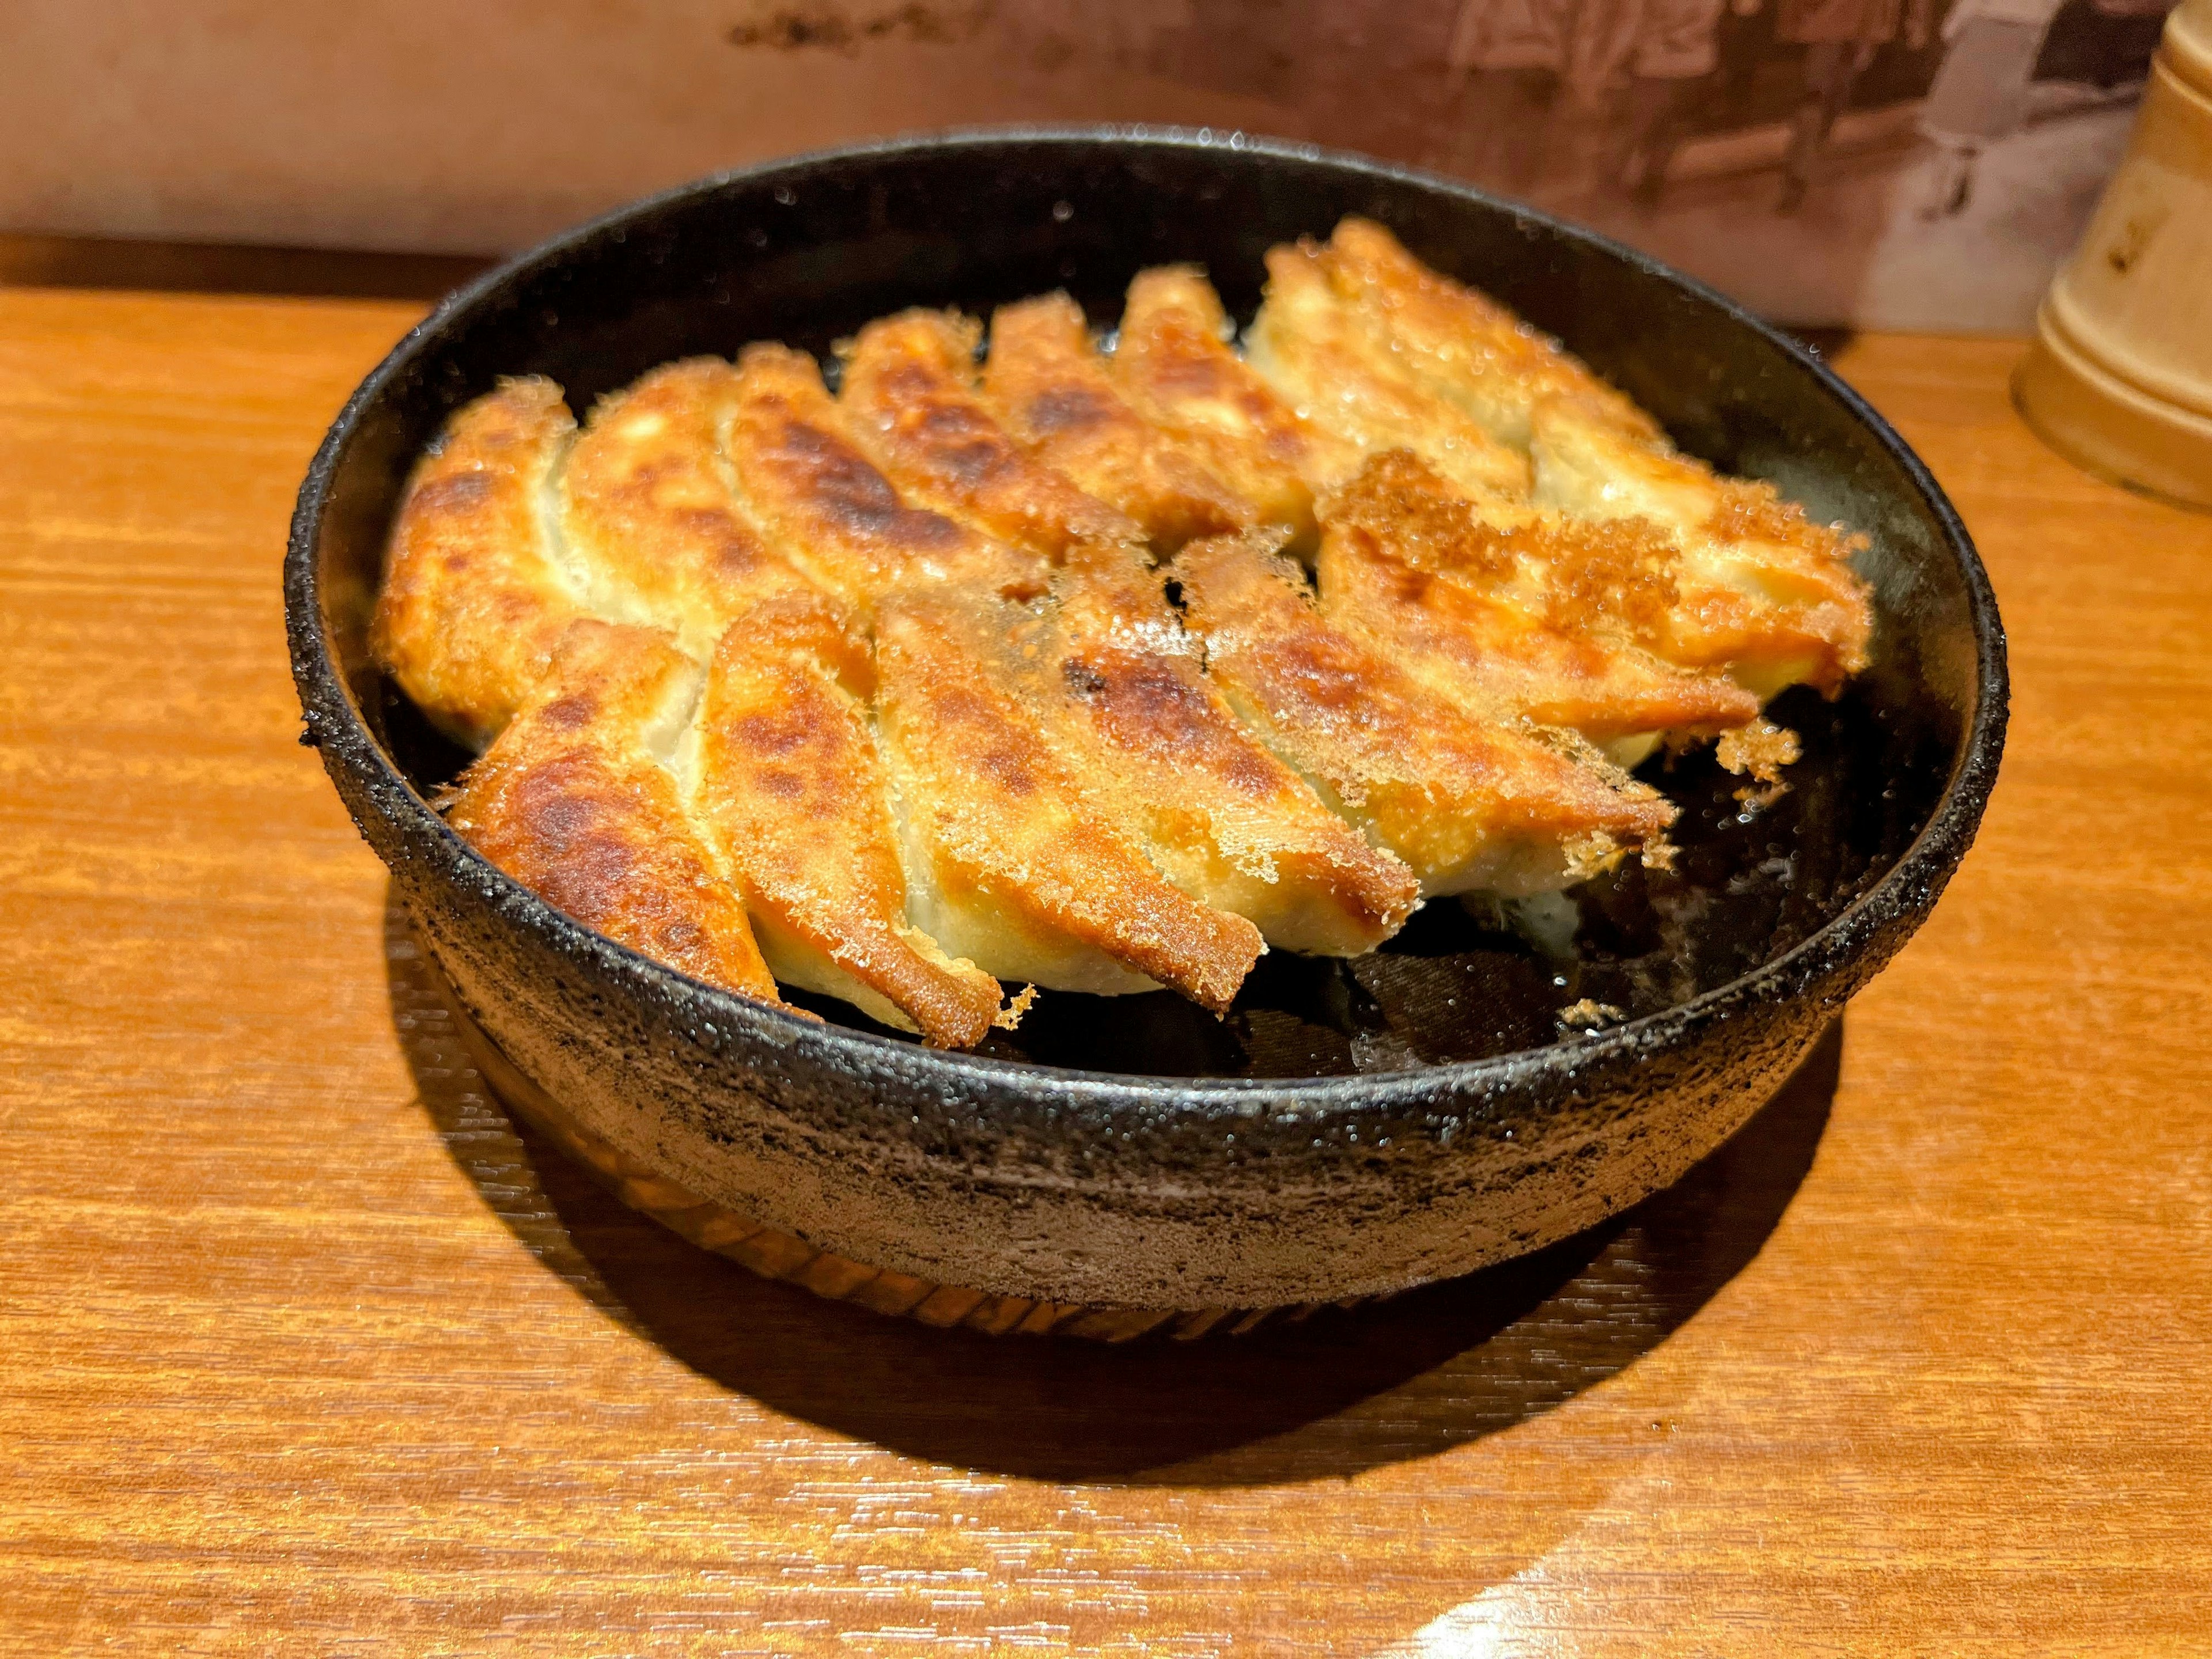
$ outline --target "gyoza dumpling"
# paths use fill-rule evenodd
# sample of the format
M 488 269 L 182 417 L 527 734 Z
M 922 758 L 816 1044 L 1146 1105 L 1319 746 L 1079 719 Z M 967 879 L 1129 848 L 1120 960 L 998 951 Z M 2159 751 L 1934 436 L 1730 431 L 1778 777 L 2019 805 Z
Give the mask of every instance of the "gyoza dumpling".
M 1116 799 L 1153 860 L 1186 893 L 1254 922 L 1271 945 L 1316 954 L 1359 955 L 1396 932 L 1419 899 L 1419 884 L 1401 860 L 1371 847 L 1240 722 L 1200 667 L 1198 642 L 1186 635 L 1164 599 L 1161 579 L 1125 549 L 1092 546 L 1073 550 L 1054 579 L 1050 618 L 1040 632 L 1037 672 L 1043 696 L 1060 709 L 1064 752 L 1100 793 Z
M 1255 505 L 1262 520 L 1290 529 L 1295 544 L 1310 544 L 1314 532 L 1314 494 L 1348 478 L 1360 463 L 1360 450 L 1303 416 L 1231 348 L 1231 326 L 1217 295 L 1198 268 L 1176 265 L 1142 271 L 1131 283 L 1111 364 L 1115 381 L 1138 411 L 1175 434 L 1239 495 Z
M 969 1047 L 983 1039 L 1000 1012 L 1001 986 L 972 963 L 954 958 L 907 919 L 908 893 L 886 769 L 878 751 L 867 707 L 843 688 L 820 659 L 738 623 L 726 631 L 712 661 L 696 720 L 695 811 L 744 892 L 765 957 L 781 981 L 848 1000 L 884 1024 L 921 1031 L 937 1046 Z
M 813 359 L 778 344 L 748 346 L 738 361 L 738 390 L 724 438 L 737 495 L 749 519 L 780 551 L 865 616 L 894 585 L 919 581 L 953 581 L 994 592 L 1036 594 L 1044 591 L 1044 562 L 933 512 L 910 506 L 864 454 Z
M 840 400 L 854 435 L 903 495 L 914 501 L 1014 545 L 1053 559 L 1079 542 L 1140 542 L 1146 533 L 1133 520 L 1078 488 L 1067 477 L 1031 458 L 990 415 L 976 384 L 980 323 L 957 313 L 911 310 L 870 323 L 846 349 Z
M 1340 222 L 1319 261 L 1336 293 L 1394 348 L 1396 356 L 1418 379 L 1471 416 L 1491 435 L 1518 451 L 1528 448 L 1534 407 L 1548 398 L 1573 395 L 1626 435 L 1648 441 L 1662 440 L 1662 431 L 1646 413 L 1546 336 L 1486 295 L 1441 275 L 1412 256 L 1385 228 L 1370 220 L 1351 216 Z
M 1173 566 L 1190 626 L 1206 641 L 1208 672 L 1240 715 L 1338 809 L 1411 866 L 1429 896 L 1484 890 L 1511 896 L 1557 889 L 1597 872 L 1626 845 L 1659 840 L 1675 811 L 1650 788 L 1561 752 L 1525 732 L 1469 717 L 1397 666 L 1322 618 L 1308 598 L 1296 569 L 1258 536 L 1212 538 L 1186 547 Z
M 986 401 L 1000 424 L 1042 462 L 1070 477 L 1082 490 L 1119 508 L 1163 545 L 1172 547 L 1194 536 L 1237 529 L 1255 523 L 1257 509 L 1204 467 L 1179 441 L 1141 417 L 1124 399 L 1091 343 L 1083 313 L 1066 294 L 1054 294 L 1000 307 L 994 314 L 981 384 Z
M 1090 795 L 1018 688 L 1022 667 L 1005 655 L 1023 623 L 1014 607 L 988 593 L 917 583 L 885 598 L 878 613 L 878 720 L 902 811 L 916 918 L 940 941 L 1006 977 L 1057 988 L 1115 994 L 1170 986 L 1217 1012 L 1224 1011 L 1264 945 L 1251 922 L 1200 904 L 1168 881 Z
M 1468 414 L 1415 378 L 1332 288 L 1314 244 L 1303 242 L 1268 251 L 1266 298 L 1247 335 L 1248 361 L 1268 384 L 1305 418 L 1367 455 L 1394 448 L 1411 449 L 1465 494 L 1518 496 L 1526 493 L 1529 475 L 1527 458 L 1498 441 Z
M 694 655 L 708 654 L 730 623 L 743 618 L 754 634 L 772 630 L 810 647 L 849 684 L 865 692 L 870 671 L 867 646 L 849 608 L 803 574 L 749 526 L 737 511 L 720 434 L 736 400 L 737 374 L 729 362 L 708 356 L 664 365 L 598 404 L 560 471 L 557 493 L 561 526 L 570 559 L 603 615 L 620 615 L 673 629 Z
M 1649 547 L 1609 531 L 1533 514 L 1516 529 L 1498 529 L 1408 452 L 1386 452 L 1324 503 L 1317 572 L 1322 615 L 1469 708 L 1498 710 L 1578 732 L 1630 765 L 1662 735 L 1713 735 L 1756 718 L 1759 701 L 1726 678 L 1691 672 L 1662 661 L 1636 643 L 1638 605 L 1666 613 L 1674 604 L 1671 549 L 1649 560 Z M 1622 613 L 1613 628 L 1593 613 L 1609 603 Z
M 455 411 L 408 480 L 388 544 L 385 574 L 371 632 L 374 653 L 431 722 L 471 748 L 480 748 L 500 731 L 536 688 L 565 629 L 583 614 L 541 507 L 546 488 L 575 428 L 558 386 L 542 376 L 507 380 Z
M 1872 622 L 1867 587 L 1849 564 L 1854 540 L 1838 526 L 1818 526 L 1764 482 L 1720 477 L 1705 464 L 1667 447 L 1625 438 L 1610 418 L 1570 398 L 1540 404 L 1533 419 L 1536 504 L 1611 524 L 1623 536 L 1657 534 L 1673 545 L 1675 599 L 1652 649 L 1685 667 L 1721 669 L 1763 701 L 1790 684 L 1804 682 L 1831 696 L 1865 665 Z M 1516 516 L 1510 507 L 1485 504 L 1483 510 L 1505 520 Z
M 775 1003 L 775 986 L 749 928 L 744 906 L 718 858 L 689 819 L 680 783 L 665 758 L 675 748 L 698 686 L 698 666 L 656 631 L 581 620 L 566 629 L 545 673 L 499 737 L 465 775 L 447 821 L 492 863 L 571 917 L 646 956 L 710 984 Z
M 811 361 L 781 347 L 747 350 L 729 448 L 748 507 L 793 556 L 835 575 L 875 616 L 878 735 L 901 819 L 911 918 L 951 955 L 967 957 L 996 977 L 1060 989 L 1119 992 L 1168 985 L 1217 1010 L 1224 1008 L 1262 945 L 1249 921 L 1210 910 L 1175 889 L 1115 823 L 1115 802 L 1088 797 L 1022 696 L 1011 640 L 1029 616 L 1009 599 L 1044 591 L 1043 563 L 925 509 L 907 507 L 860 453 Z

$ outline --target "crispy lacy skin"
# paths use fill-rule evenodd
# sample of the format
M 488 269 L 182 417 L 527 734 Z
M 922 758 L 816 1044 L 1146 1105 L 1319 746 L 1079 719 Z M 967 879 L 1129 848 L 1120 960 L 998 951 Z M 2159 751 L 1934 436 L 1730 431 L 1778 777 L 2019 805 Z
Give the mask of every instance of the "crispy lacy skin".
M 1635 589 L 1641 568 L 1625 578 L 1553 526 L 1536 520 L 1522 529 L 1502 530 L 1488 522 L 1410 453 L 1386 451 L 1326 501 L 1317 570 L 1323 616 L 1473 712 L 1498 709 L 1575 731 L 1601 744 L 1649 734 L 1711 735 L 1756 718 L 1758 701 L 1730 680 L 1674 668 L 1591 616 L 1590 605 L 1625 585 Z M 1561 623 L 1552 619 L 1562 610 L 1546 583 L 1578 596 Z M 1538 564 L 1537 581 L 1524 574 L 1524 558 Z
M 561 634 L 580 613 L 566 580 L 543 510 L 548 482 L 574 430 L 574 421 L 553 381 L 535 377 L 507 381 L 456 411 L 408 481 L 388 545 L 386 574 L 371 632 L 374 653 L 433 723 L 471 748 L 480 748 L 502 728 L 540 680 Z
M 1022 549 L 1054 559 L 1079 542 L 1134 543 L 1144 540 L 1144 529 L 1123 514 L 1083 491 L 1063 474 L 1033 459 L 994 420 L 976 386 L 975 359 L 981 325 L 962 313 L 916 309 L 870 323 L 846 350 L 841 401 L 854 434 L 896 485 L 914 501 Z
M 1524 453 L 1529 445 L 1533 407 L 1546 398 L 1569 394 L 1584 400 L 1594 414 L 1635 440 L 1656 442 L 1663 434 L 1648 415 L 1545 335 L 1492 300 L 1437 272 L 1411 255 L 1389 231 L 1372 221 L 1350 216 L 1339 222 L 1321 258 L 1333 289 L 1376 331 L 1396 345 L 1400 358 L 1422 382 L 1462 410 L 1498 441 Z
M 1694 458 L 1623 437 L 1612 422 L 1572 398 L 1541 404 L 1534 417 L 1532 444 L 1537 504 L 1596 520 L 1641 520 L 1647 532 L 1670 541 L 1677 553 L 1673 576 L 1679 596 L 1655 649 L 1685 667 L 1723 669 L 1763 701 L 1792 684 L 1808 683 L 1831 696 L 1866 663 L 1872 621 L 1868 589 L 1848 563 L 1855 542 L 1838 527 L 1816 526 L 1763 482 L 1722 478 Z
M 939 1047 L 969 1047 L 986 1036 L 1000 1009 L 1000 985 L 969 962 L 951 959 L 929 936 L 906 924 L 907 891 L 885 773 L 862 705 L 812 656 L 738 624 L 726 632 L 714 656 L 698 719 L 695 810 L 743 891 L 768 960 L 781 981 L 848 1000 L 882 1022 L 920 1032 Z
M 1303 417 L 1230 348 L 1231 323 L 1213 289 L 1196 267 L 1174 266 L 1141 271 L 1130 286 L 1111 368 L 1116 385 L 1141 413 L 1179 438 L 1237 493 L 1258 508 L 1262 521 L 1290 530 L 1295 544 L 1310 544 L 1314 532 L 1314 492 L 1340 483 L 1358 467 L 1358 449 Z
M 938 939 L 1005 979 L 1109 994 L 1169 985 L 1217 1012 L 1224 1012 L 1264 945 L 1251 922 L 1206 908 L 1170 884 L 1090 798 L 1020 692 L 1018 669 L 999 659 L 1018 622 L 1012 607 L 987 593 L 914 586 L 886 599 L 878 616 L 878 722 L 904 817 L 908 878 L 917 917 Z
M 1388 345 L 1332 289 L 1316 246 L 1303 242 L 1268 251 L 1267 297 L 1248 334 L 1248 361 L 1254 370 L 1301 415 L 1365 455 L 1395 447 L 1413 450 L 1465 494 L 1519 498 L 1526 495 L 1529 475 L 1526 457 L 1499 442 L 1456 404 L 1432 391 L 1395 360 Z
M 1070 477 L 1081 489 L 1122 511 L 1163 545 L 1176 546 L 1193 537 L 1239 529 L 1255 522 L 1256 509 L 1201 465 L 1177 440 L 1141 417 L 1119 393 L 1106 366 L 1091 344 L 1082 312 L 1066 294 L 1054 294 L 1001 307 L 994 313 L 982 384 L 985 399 L 1001 425 L 1042 462 Z
M 754 633 L 773 633 L 802 645 L 831 665 L 846 684 L 865 694 L 871 672 L 868 649 L 848 607 L 808 579 L 744 521 L 736 507 L 718 434 L 738 396 L 736 370 L 721 358 L 695 358 L 663 366 L 599 404 L 568 455 L 558 482 L 562 529 L 568 552 L 602 610 L 677 631 L 687 647 L 702 656 L 740 617 Z
M 664 964 L 712 984 L 769 1002 L 777 1001 L 774 982 L 750 930 L 743 902 L 687 816 L 678 781 L 654 751 L 680 724 L 696 683 L 697 667 L 658 631 L 581 620 L 565 631 L 540 690 L 465 775 L 448 822 L 492 863 L 574 919 Z
M 738 362 L 738 386 L 725 436 L 738 495 L 748 516 L 788 558 L 863 612 L 896 585 L 951 580 L 1001 593 L 1041 594 L 1045 584 L 1042 562 L 933 512 L 908 506 L 860 450 L 811 357 L 774 343 L 749 346 Z
M 1243 719 L 1376 841 L 1407 862 L 1431 897 L 1482 888 L 1514 896 L 1558 888 L 1595 872 L 1626 842 L 1658 840 L 1675 810 L 1650 788 L 1571 757 L 1518 730 L 1469 718 L 1389 661 L 1323 620 L 1307 598 L 1294 567 L 1273 554 L 1263 537 L 1211 538 L 1186 548 L 1174 564 L 1189 624 L 1206 640 L 1209 670 Z
M 1241 723 L 1200 666 L 1197 642 L 1187 636 L 1164 600 L 1161 580 L 1124 549 L 1091 545 L 1072 552 L 1054 580 L 1054 617 L 1039 662 L 1042 694 L 1057 711 L 1065 757 L 1081 769 L 1096 797 L 1115 800 L 1158 866 L 1191 896 L 1254 922 L 1271 945 L 1316 954 L 1358 955 L 1374 948 L 1401 926 L 1420 897 L 1418 882 L 1400 860 L 1368 845 Z

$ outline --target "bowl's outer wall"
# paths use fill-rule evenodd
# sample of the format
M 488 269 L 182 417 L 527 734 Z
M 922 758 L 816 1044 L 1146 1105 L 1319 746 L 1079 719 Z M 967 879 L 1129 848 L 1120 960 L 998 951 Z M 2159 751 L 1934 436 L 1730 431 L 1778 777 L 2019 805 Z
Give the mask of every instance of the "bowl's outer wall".
M 1995 775 L 2004 718 L 2003 641 L 1983 572 L 1947 502 L 1893 434 L 1799 349 L 1631 253 L 1442 181 L 1298 149 L 1088 133 L 954 136 L 802 159 L 687 187 L 547 246 L 454 296 L 402 343 L 343 413 L 303 489 L 288 568 L 288 612 L 309 738 L 469 1011 L 522 1068 L 588 1126 L 702 1194 L 842 1255 L 943 1282 L 1047 1300 L 1176 1308 L 1261 1306 L 1382 1292 L 1479 1267 L 1566 1236 L 1668 1183 L 1742 1123 L 1926 914 L 1971 839 Z M 1389 223 L 1419 256 L 1498 294 L 1655 410 L 1686 449 L 1778 483 L 1812 512 L 1872 532 L 1863 567 L 1877 588 L 1876 702 L 1943 732 L 1957 753 L 1948 791 L 1906 858 L 1814 937 L 1759 972 L 1684 1006 L 1595 1036 L 1489 1061 L 1321 1082 L 1160 1081 L 1008 1066 L 803 1022 L 696 985 L 578 927 L 483 864 L 427 807 L 380 744 L 383 684 L 365 643 L 385 535 L 408 464 L 451 410 L 507 374 L 550 374 L 579 409 L 660 361 L 775 337 L 822 353 L 870 318 L 910 304 L 991 305 L 1061 286 L 1107 320 L 1136 269 L 1170 259 L 1204 264 L 1239 315 L 1255 305 L 1264 249 L 1352 212 Z

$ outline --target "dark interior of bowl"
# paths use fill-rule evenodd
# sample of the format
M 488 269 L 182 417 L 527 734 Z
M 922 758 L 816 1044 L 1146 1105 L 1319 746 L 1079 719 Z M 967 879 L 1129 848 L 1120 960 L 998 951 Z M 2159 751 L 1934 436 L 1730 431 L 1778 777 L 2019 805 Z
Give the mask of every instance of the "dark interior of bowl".
M 1062 287 L 1110 327 L 1129 276 L 1152 263 L 1201 264 L 1241 320 L 1257 307 L 1266 248 L 1359 212 L 1387 223 L 1425 260 L 1499 296 L 1645 404 L 1684 448 L 1730 471 L 1771 479 L 1819 520 L 1840 520 L 1870 538 L 1859 565 L 1876 590 L 1875 665 L 1832 703 L 1801 690 L 1777 700 L 1771 716 L 1800 732 L 1805 750 L 1778 799 L 1751 798 L 1706 755 L 1647 763 L 1643 774 L 1681 806 L 1671 873 L 1628 865 L 1573 893 L 1572 939 L 1437 901 L 1377 953 L 1352 962 L 1266 956 L 1224 1021 L 1166 992 L 1112 1000 L 1055 992 L 982 1051 L 1006 1059 L 1158 1076 L 1317 1077 L 1467 1060 L 1568 1039 L 1559 1012 L 1586 999 L 1640 1017 L 1722 986 L 1805 939 L 1891 868 L 1927 822 L 1957 763 L 1975 703 L 1977 659 L 1968 575 L 1948 548 L 1942 509 L 1900 445 L 1792 344 L 1630 254 L 1462 188 L 1337 157 L 1193 139 L 1005 135 L 805 160 L 681 191 L 568 238 L 467 294 L 369 395 L 325 523 L 322 584 L 335 658 L 392 758 L 428 797 L 467 758 L 432 733 L 368 656 L 365 632 L 386 530 L 407 464 L 451 410 L 507 374 L 550 374 L 577 410 L 665 360 L 775 338 L 822 355 L 871 318 L 911 305 L 957 306 L 986 315 L 998 303 Z M 799 998 L 840 1024 L 880 1030 L 842 1002 Z

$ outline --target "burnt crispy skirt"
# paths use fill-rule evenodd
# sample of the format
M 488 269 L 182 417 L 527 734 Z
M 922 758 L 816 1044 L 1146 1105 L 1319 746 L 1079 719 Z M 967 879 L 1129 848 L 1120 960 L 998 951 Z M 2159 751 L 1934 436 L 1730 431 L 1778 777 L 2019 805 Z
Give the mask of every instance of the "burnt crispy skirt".
M 1648 745 L 1657 735 L 1710 736 L 1757 717 L 1758 700 L 1725 678 L 1692 672 L 1663 661 L 1638 643 L 1639 583 L 1671 590 L 1671 560 L 1647 571 L 1640 542 L 1620 537 L 1572 535 L 1539 519 L 1514 532 L 1494 526 L 1409 453 L 1393 451 L 1377 458 L 1327 503 L 1316 570 L 1323 615 L 1473 713 L 1515 715 L 1574 731 L 1602 744 Z

